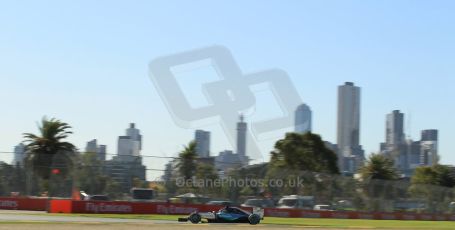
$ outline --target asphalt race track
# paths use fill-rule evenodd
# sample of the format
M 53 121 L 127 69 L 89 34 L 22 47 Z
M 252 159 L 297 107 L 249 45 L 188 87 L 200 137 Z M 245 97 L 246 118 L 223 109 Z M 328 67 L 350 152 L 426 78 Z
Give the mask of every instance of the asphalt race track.
M 109 218 L 84 217 L 67 215 L 63 216 L 55 215 L 49 215 L 44 212 L 22 211 L 0 210 L 0 230 L 47 230 L 51 229 L 66 230 L 83 230 L 87 229 L 94 230 L 121 230 L 126 229 L 143 230 L 156 229 L 171 230 L 184 229 L 191 230 L 208 229 L 221 230 L 266 229 L 271 230 L 294 229 L 303 229 L 302 227 L 270 225 L 260 225 L 252 226 L 248 224 L 202 224 L 180 223 L 176 221 L 154 220 L 127 219 Z M 321 230 L 323 228 L 314 228 Z M 304 228 L 307 229 L 313 229 L 311 228 Z
M 0 222 L 18 221 L 21 222 L 43 222 L 72 223 L 109 223 L 147 223 L 154 224 L 159 223 L 163 224 L 170 223 L 176 223 L 169 221 L 151 220 L 129 219 L 101 218 L 91 217 L 66 216 L 46 215 L 46 212 L 26 211 L 18 211 L 4 210 L 0 210 Z

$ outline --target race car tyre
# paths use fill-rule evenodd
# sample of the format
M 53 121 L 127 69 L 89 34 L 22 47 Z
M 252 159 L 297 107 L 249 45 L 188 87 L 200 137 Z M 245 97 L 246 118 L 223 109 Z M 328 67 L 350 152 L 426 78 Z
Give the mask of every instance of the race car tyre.
M 251 214 L 248 218 L 248 220 L 251 225 L 255 225 L 260 223 L 261 217 L 257 214 Z
M 196 224 L 200 223 L 201 221 L 201 216 L 199 214 L 195 213 L 193 214 L 191 214 L 188 219 L 189 219 L 191 223 Z

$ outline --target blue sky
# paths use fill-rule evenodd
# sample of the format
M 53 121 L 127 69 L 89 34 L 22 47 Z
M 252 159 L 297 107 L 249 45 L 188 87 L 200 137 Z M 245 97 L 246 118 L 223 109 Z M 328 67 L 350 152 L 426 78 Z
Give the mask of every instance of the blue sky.
M 396 108 L 412 116 L 406 129 L 414 139 L 418 139 L 420 130 L 432 128 L 440 130 L 440 152 L 442 163 L 455 164 L 455 147 L 450 143 L 454 138 L 455 122 L 452 118 L 455 111 L 453 104 L 455 79 L 455 1 L 403 1 L 0 1 L 0 103 L 2 114 L 0 121 L 0 151 L 9 151 L 20 142 L 22 132 L 36 132 L 36 123 L 45 115 L 61 119 L 73 125 L 75 134 L 70 138 L 79 148 L 83 148 L 86 141 L 96 138 L 102 143 L 107 144 L 109 152 L 116 153 L 116 137 L 122 135 L 129 122 L 136 122 L 144 136 L 144 154 L 173 156 L 193 137 L 193 130 L 181 128 L 175 124 L 148 75 L 148 63 L 156 57 L 216 44 L 228 47 L 244 72 L 253 72 L 271 68 L 280 68 L 288 73 L 304 101 L 311 106 L 314 114 L 314 130 L 327 140 L 335 142 L 336 124 L 336 87 L 346 81 L 353 81 L 362 88 L 362 118 L 361 141 L 367 152 L 377 151 L 384 138 L 385 115 Z M 220 128 L 213 124 L 199 127 L 212 131 L 212 153 L 231 148 Z M 267 102 L 258 101 L 256 111 L 262 118 L 276 114 L 274 107 L 267 106 Z M 197 79 L 188 85 L 192 98 L 198 99 L 201 80 Z M 147 159 L 145 164 L 151 168 L 163 168 L 165 160 Z M 261 143 L 265 160 L 276 138 Z M 2 153 L 0 159 L 9 162 L 12 156 Z M 159 175 L 155 172 L 149 172 L 149 180 Z

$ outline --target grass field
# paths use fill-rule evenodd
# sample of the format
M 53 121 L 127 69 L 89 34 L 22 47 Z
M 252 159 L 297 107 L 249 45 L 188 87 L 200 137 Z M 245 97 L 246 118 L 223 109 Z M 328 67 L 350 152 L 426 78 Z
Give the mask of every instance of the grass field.
M 455 230 L 455 222 L 445 221 L 409 221 L 387 220 L 362 220 L 340 219 L 319 219 L 297 218 L 285 218 L 267 217 L 261 224 L 268 224 L 290 226 L 296 226 L 318 228 L 341 228 L 350 229 L 348 228 L 357 229 L 426 229 L 430 230 L 447 229 Z M 169 220 L 176 221 L 178 217 L 182 217 L 184 216 L 168 215 L 135 215 L 121 214 L 117 215 L 113 214 L 50 214 L 53 215 L 68 215 L 75 216 L 92 217 L 130 219 L 161 220 Z

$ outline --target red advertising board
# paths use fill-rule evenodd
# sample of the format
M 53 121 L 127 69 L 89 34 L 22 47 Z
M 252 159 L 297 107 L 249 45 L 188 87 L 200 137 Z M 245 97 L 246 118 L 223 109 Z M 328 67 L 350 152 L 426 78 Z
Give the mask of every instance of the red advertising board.
M 5 197 L 0 197 L 0 209 L 15 210 L 22 210 L 41 211 L 45 211 L 46 209 L 48 200 L 46 199 L 34 198 L 27 198 Z
M 46 211 L 48 202 L 49 202 L 49 212 L 54 213 L 95 213 L 118 214 L 165 214 L 186 215 L 194 211 L 205 212 L 217 210 L 222 206 L 206 205 L 178 204 L 162 203 L 126 202 L 81 201 L 67 200 L 49 200 L 46 198 L 28 198 L 6 197 L 0 197 L 0 209 L 17 210 Z M 432 214 L 404 213 L 381 213 L 377 212 L 373 213 L 346 211 L 319 211 L 291 209 L 265 208 L 264 212 L 266 217 L 307 218 L 323 218 L 346 219 L 366 219 L 389 220 L 423 220 L 446 221 L 455 221 L 455 215 L 443 214 L 436 215 Z M 251 211 L 250 207 L 245 209 Z
M 85 213 L 103 213 L 110 214 L 114 213 L 121 214 L 166 214 L 187 215 L 192 212 L 196 211 L 205 212 L 218 210 L 221 206 L 205 205 L 177 204 L 163 203 L 150 203 L 128 202 L 113 202 L 91 201 L 71 201 L 53 200 L 50 204 L 50 212 Z M 267 208 L 264 211 L 266 217 L 306 218 L 323 218 L 346 219 L 367 219 L 390 220 L 455 220 L 455 215 L 439 214 L 441 215 L 409 213 L 373 213 L 346 211 L 319 211 L 307 210 L 289 209 Z M 251 211 L 250 207 L 245 209 Z

